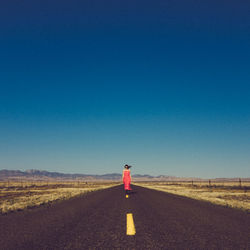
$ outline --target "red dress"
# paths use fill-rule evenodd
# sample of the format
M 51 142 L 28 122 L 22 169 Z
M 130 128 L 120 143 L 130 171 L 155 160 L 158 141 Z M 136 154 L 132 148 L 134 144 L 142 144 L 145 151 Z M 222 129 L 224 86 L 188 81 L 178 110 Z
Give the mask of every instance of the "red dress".
M 132 190 L 130 186 L 131 182 L 130 170 L 123 170 L 123 177 L 124 189 L 127 190 Z

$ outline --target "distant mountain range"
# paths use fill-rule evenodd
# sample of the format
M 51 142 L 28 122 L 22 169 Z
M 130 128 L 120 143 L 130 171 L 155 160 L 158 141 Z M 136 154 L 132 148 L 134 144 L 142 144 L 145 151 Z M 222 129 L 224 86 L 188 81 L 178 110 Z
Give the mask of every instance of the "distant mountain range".
M 2 169 L 4 170 L 0 170 L 0 180 L 7 179 L 21 178 L 28 179 L 32 178 L 35 179 L 42 179 L 40 180 L 47 179 L 54 179 L 83 180 L 89 179 L 92 180 L 117 180 L 121 179 L 121 174 L 112 173 L 112 174 L 97 175 L 79 174 L 68 174 L 56 172 L 52 172 L 40 170 L 36 170 L 32 169 L 24 171 L 16 170 L 10 170 Z
M 122 174 L 114 173 L 99 175 L 77 174 L 68 174 L 56 172 L 52 172 L 40 170 L 36 170 L 32 169 L 24 171 L 16 170 L 10 170 L 4 169 L 0 171 L 0 180 L 4 181 L 5 180 L 18 180 L 22 179 L 27 180 L 72 180 L 95 181 L 120 181 L 122 177 Z M 207 179 L 197 178 L 187 177 L 189 178 L 163 175 L 156 176 L 146 175 L 135 174 L 132 175 L 133 181 L 193 181 L 207 181 Z M 212 180 L 219 181 L 238 181 L 240 178 L 218 178 Z M 250 181 L 250 178 L 242 178 L 242 181 Z

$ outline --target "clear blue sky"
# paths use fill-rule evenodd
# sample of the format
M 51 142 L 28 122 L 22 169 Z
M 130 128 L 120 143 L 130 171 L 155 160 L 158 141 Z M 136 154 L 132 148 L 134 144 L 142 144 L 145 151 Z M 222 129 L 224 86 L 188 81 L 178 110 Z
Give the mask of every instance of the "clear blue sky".
M 98 174 L 120 172 L 125 163 L 133 165 L 133 173 L 159 175 L 189 176 L 210 178 L 215 177 L 250 177 L 250 4 L 248 0 L 231 1 L 219 0 L 191 1 L 157 0 L 153 1 L 143 0 L 115 0 L 25 1 L 7 1 L 0 3 L 0 168 L 25 170 L 30 168 L 69 173 L 81 173 Z

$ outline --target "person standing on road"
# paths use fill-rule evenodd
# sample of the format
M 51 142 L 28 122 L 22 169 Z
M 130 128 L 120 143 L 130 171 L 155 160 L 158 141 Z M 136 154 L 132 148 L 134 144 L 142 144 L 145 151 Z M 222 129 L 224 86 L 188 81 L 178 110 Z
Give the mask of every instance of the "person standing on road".
M 124 185 L 125 193 L 128 194 L 131 189 L 132 191 L 130 184 L 131 184 L 131 180 L 130 169 L 132 167 L 126 164 L 124 167 L 123 173 L 123 177 L 122 175 Z

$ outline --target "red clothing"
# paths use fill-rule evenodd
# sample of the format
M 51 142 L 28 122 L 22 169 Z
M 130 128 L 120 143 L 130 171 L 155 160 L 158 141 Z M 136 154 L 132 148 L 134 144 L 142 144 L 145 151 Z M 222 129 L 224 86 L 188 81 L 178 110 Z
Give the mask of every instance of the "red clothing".
M 125 169 L 123 172 L 123 177 L 124 189 L 127 190 L 132 190 L 130 186 L 131 182 L 130 170 Z

